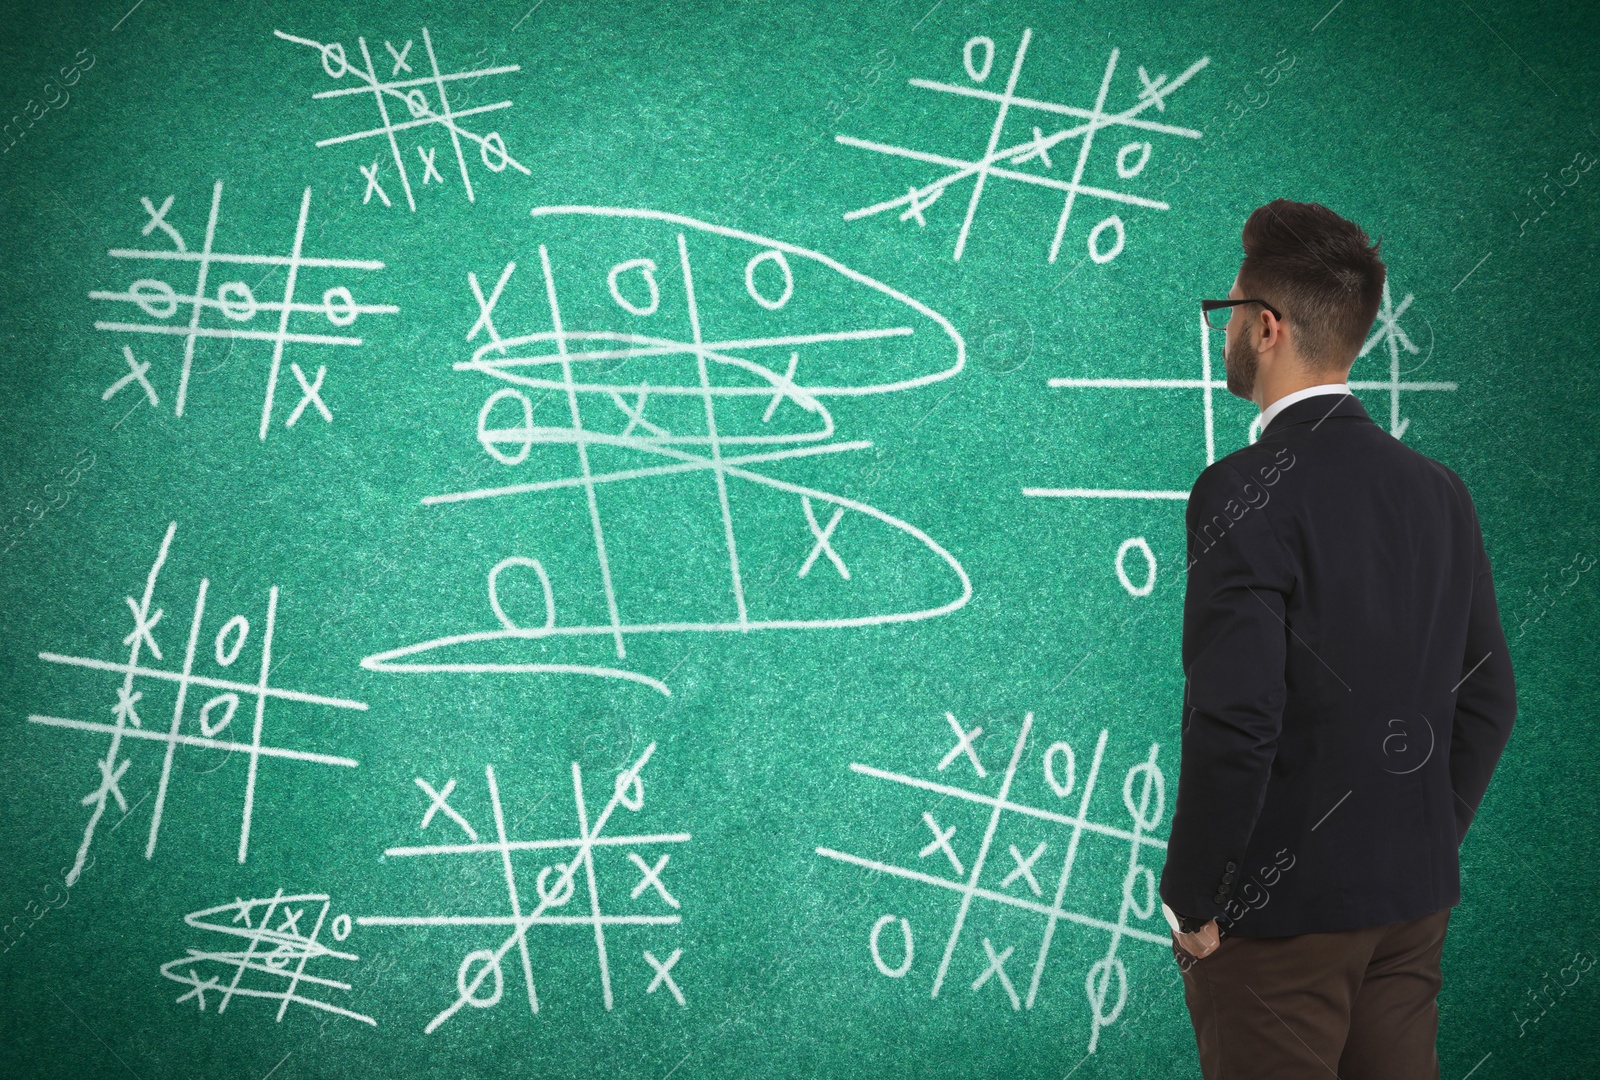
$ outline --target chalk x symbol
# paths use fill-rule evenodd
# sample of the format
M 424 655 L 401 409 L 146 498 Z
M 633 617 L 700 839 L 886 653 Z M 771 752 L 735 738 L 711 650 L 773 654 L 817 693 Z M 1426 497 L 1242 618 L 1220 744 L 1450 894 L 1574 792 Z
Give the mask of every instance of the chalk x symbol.
M 851 575 L 847 565 L 831 545 L 831 538 L 845 511 L 843 506 L 836 507 L 826 526 L 819 525 L 809 496 L 802 496 L 802 507 L 808 525 L 815 540 L 814 546 L 800 568 L 797 576 L 803 578 L 809 574 L 819 555 L 825 554 L 843 579 L 848 581 Z
M 941 828 L 930 812 L 923 811 L 922 820 L 932 832 L 934 838 L 918 852 L 920 858 L 926 858 L 937 851 L 943 851 L 958 876 L 965 873 L 963 865 L 950 843 L 957 829 L 953 824 L 947 830 Z
M 159 399 L 155 390 L 146 375 L 151 365 L 150 361 L 137 361 L 130 347 L 124 344 L 123 349 L 124 358 L 129 368 L 129 373 L 119 378 L 102 393 L 101 400 L 108 401 L 130 383 L 137 383 L 142 389 L 151 406 L 159 406 Z
M 478 835 L 469 822 L 454 808 L 447 801 L 456 784 L 456 779 L 450 778 L 441 789 L 435 789 L 426 781 L 417 776 L 414 783 L 430 798 L 430 803 L 421 820 L 420 831 L 426 831 L 437 812 L 443 811 L 446 816 L 460 826 L 473 842 L 478 842 Z
M 647 994 L 656 992 L 658 988 L 665 986 L 681 1007 L 687 1005 L 681 990 L 669 973 L 682 956 L 682 948 L 674 950 L 664 962 L 659 960 L 648 950 L 643 950 L 643 956 L 655 973 L 646 990 Z

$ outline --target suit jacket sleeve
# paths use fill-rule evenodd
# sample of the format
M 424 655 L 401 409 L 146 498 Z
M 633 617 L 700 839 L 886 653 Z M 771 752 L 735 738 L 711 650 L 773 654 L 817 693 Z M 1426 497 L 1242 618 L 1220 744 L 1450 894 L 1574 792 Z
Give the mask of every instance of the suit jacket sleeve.
M 1286 697 L 1285 660 L 1289 633 L 1285 620 L 1286 599 L 1294 585 L 1291 563 L 1264 510 L 1273 492 L 1262 480 L 1247 480 L 1225 463 L 1208 468 L 1196 482 L 1187 506 L 1189 564 L 1183 623 L 1183 657 L 1186 675 L 1179 788 L 1161 886 L 1161 897 L 1178 913 L 1199 918 L 1222 916 L 1262 807 L 1275 755 Z
M 1458 840 L 1463 840 L 1485 794 L 1493 771 L 1508 741 L 1516 714 L 1516 692 L 1508 646 L 1500 621 L 1490 567 L 1475 512 L 1472 516 L 1476 545 L 1476 568 L 1465 652 L 1461 669 L 1462 680 L 1457 689 L 1449 762 Z

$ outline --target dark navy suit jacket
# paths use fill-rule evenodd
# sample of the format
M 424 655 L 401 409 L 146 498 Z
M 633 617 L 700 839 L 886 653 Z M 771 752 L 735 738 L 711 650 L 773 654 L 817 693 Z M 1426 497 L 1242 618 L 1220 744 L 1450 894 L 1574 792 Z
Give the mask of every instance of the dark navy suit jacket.
M 1220 920 L 1236 936 L 1266 937 L 1370 927 L 1418 918 L 1460 901 L 1458 851 L 1509 737 L 1516 711 L 1513 675 L 1476 512 L 1460 477 L 1375 426 L 1355 397 L 1323 395 L 1298 401 L 1276 416 L 1258 442 L 1209 466 L 1196 481 L 1187 504 L 1188 564 L 1181 651 L 1185 674 L 1179 789 L 1159 892 L 1179 915 Z

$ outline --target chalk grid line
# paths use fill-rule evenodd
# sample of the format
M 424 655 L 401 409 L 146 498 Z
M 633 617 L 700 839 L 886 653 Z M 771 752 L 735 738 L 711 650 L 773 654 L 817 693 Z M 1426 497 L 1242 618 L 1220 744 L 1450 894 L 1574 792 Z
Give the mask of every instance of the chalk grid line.
M 843 219 L 854 220 L 904 208 L 898 219 L 926 227 L 925 211 L 956 183 L 971 178 L 974 184 L 953 249 L 953 261 L 962 259 L 986 184 L 990 177 L 1020 185 L 1041 187 L 1065 194 L 1048 253 L 1048 262 L 1056 263 L 1077 198 L 1157 210 L 1171 209 L 1165 201 L 1083 183 L 1096 132 L 1106 129 L 1124 129 L 1200 140 L 1202 131 L 1140 117 L 1150 108 L 1165 112 L 1168 98 L 1210 63 L 1204 56 L 1170 81 L 1164 74 L 1152 79 L 1142 66 L 1137 70 L 1143 87 L 1136 103 L 1117 112 L 1104 111 L 1121 51 L 1112 48 L 1093 108 L 1088 109 L 1017 95 L 1016 89 L 1033 31 L 1025 28 L 1010 68 L 1003 93 L 981 88 L 993 68 L 995 43 L 989 37 L 970 38 L 963 50 L 964 64 L 974 86 L 917 78 L 908 80 L 912 87 L 994 103 L 997 108 L 983 155 L 974 161 L 840 134 L 834 137 L 839 144 L 887 156 L 940 166 L 950 171 L 901 195 L 846 212 Z M 999 147 L 1007 119 L 1013 108 L 1046 117 L 1065 116 L 1083 121 L 1046 135 L 1036 126 L 1030 140 Z M 1125 245 L 1125 226 L 1120 216 L 1114 213 L 1095 226 L 1088 236 L 1088 257 L 1099 264 L 1112 261 Z M 1081 139 L 1071 180 L 1005 167 L 1037 161 L 1045 171 L 1055 168 L 1049 151 L 1071 139 Z M 1150 142 L 1127 143 L 1117 154 L 1118 177 L 1129 181 L 1143 173 L 1152 155 Z M 1116 239 L 1103 247 L 1099 242 L 1104 232 L 1113 231 Z M 982 65 L 974 65 L 975 45 L 985 51 Z
M 27 717 L 31 724 L 111 736 L 105 758 L 98 760 L 99 786 L 80 801 L 93 808 L 66 883 L 71 886 L 82 872 L 94 835 L 111 801 L 125 814 L 130 810 L 120 784 L 133 759 L 120 756 L 124 738 L 164 743 L 165 749 L 145 851 L 146 859 L 153 859 L 169 791 L 173 762 L 178 745 L 247 754 L 247 773 L 236 861 L 244 864 L 248 853 L 260 759 L 267 758 L 353 768 L 359 764 L 355 759 L 262 744 L 267 702 L 274 699 L 364 712 L 369 707 L 363 702 L 278 688 L 268 682 L 279 587 L 269 588 L 260 673 L 254 682 L 193 674 L 210 579 L 200 581 L 182 666 L 176 671 L 151 666 L 142 659 L 146 649 L 156 662 L 165 658 L 153 632 L 165 613 L 161 608 L 151 609 L 159 574 L 168 556 L 178 523 L 170 522 L 147 576 L 141 601 L 125 598 L 133 618 L 133 628 L 123 640 L 129 647 L 128 660 L 121 662 L 47 652 L 38 653 L 42 661 L 88 670 L 120 674 L 114 724 L 36 714 Z M 144 691 L 135 689 L 137 679 L 177 684 L 171 725 L 165 733 L 145 726 L 137 710 Z M 235 663 L 251 631 L 244 615 L 235 615 L 217 633 L 213 649 L 222 668 Z M 232 724 L 242 701 L 254 701 L 249 741 L 216 737 Z M 196 716 L 199 735 L 184 731 L 186 701 L 191 687 L 216 691 Z
M 910 298 L 807 249 L 673 215 L 613 208 L 552 207 L 534 213 L 655 218 L 678 226 L 675 252 L 689 327 L 689 340 L 568 327 L 563 317 L 554 261 L 546 244 L 538 247 L 542 289 L 552 329 L 503 338 L 494 323 L 496 306 L 518 265 L 508 262 L 490 290 L 471 273 L 467 283 L 480 312 L 466 339 L 488 338 L 454 369 L 486 375 L 507 384 L 490 395 L 478 417 L 478 439 L 485 452 L 504 465 L 521 466 L 535 444 L 572 446 L 578 467 L 573 475 L 429 496 L 422 503 L 432 505 L 569 490 L 582 492 L 608 615 L 603 623 L 558 625 L 555 589 L 539 560 L 520 555 L 505 558 L 489 572 L 489 604 L 502 628 L 451 635 L 379 653 L 362 661 L 371 670 L 403 672 L 555 672 L 627 680 L 670 695 L 665 682 L 620 666 L 544 663 L 486 663 L 423 658 L 434 651 L 513 638 L 608 638 L 618 661 L 627 659 L 627 638 L 639 635 L 855 627 L 935 617 L 961 607 L 970 597 L 970 581 L 955 558 L 921 530 L 868 504 L 768 476 L 757 465 L 868 448 L 869 441 L 839 441 L 827 398 L 906 390 L 953 376 L 964 364 L 964 343 L 948 321 Z M 955 363 L 939 371 L 882 382 L 816 386 L 799 376 L 802 350 L 820 344 L 881 341 L 912 337 L 918 328 L 899 324 L 727 340 L 707 334 L 685 226 L 759 245 L 746 267 L 745 286 L 752 300 L 768 311 L 780 310 L 793 293 L 795 277 L 788 258 L 806 258 L 882 292 L 941 327 L 955 346 Z M 864 515 L 913 538 L 953 572 L 961 594 L 932 608 L 837 618 L 760 618 L 752 615 L 746 598 L 749 583 L 741 566 L 729 480 L 744 481 L 783 493 L 796 501 L 796 532 L 809 546 L 795 555 L 795 577 L 809 580 L 822 556 L 844 582 L 855 580 L 836 535 L 846 511 Z M 599 488 L 691 472 L 709 473 L 720 519 L 731 619 L 642 622 L 627 619 L 613 577 Z M 634 259 L 613 267 L 607 286 L 622 309 L 641 317 L 656 313 L 663 299 L 653 259 Z M 499 607 L 495 580 L 513 566 L 534 572 L 545 600 L 543 625 L 519 625 Z M 640 358 L 673 360 L 682 364 L 681 382 L 580 377 L 579 370 Z M 690 430 L 675 430 L 645 415 L 650 399 L 699 398 L 701 420 Z M 564 399 L 567 424 L 548 426 L 533 423 L 533 390 Z M 593 454 L 639 451 L 666 463 L 633 468 L 596 468 Z M 729 402 L 752 400 L 767 405 L 759 424 L 733 428 L 723 419 Z M 805 424 L 803 430 L 775 430 L 765 425 L 787 404 L 786 416 Z M 773 281 L 762 294 L 753 276 L 767 262 L 773 263 Z M 619 289 L 618 274 L 628 271 L 639 294 L 629 301 Z M 493 410 L 504 407 L 521 422 L 493 422 Z M 823 526 L 813 504 L 829 504 L 834 513 Z
M 318 148 L 371 139 L 385 140 L 411 212 L 417 208 L 406 155 L 402 153 L 395 133 L 439 126 L 448 132 L 468 202 L 476 202 L 462 140 L 477 144 L 482 164 L 492 172 L 501 173 L 509 166 L 528 176 L 532 171 L 509 154 L 503 138 L 496 130 L 481 135 L 462 126 L 459 119 L 511 108 L 510 100 L 466 108 L 452 108 L 446 84 L 472 78 L 473 84 L 485 77 L 521 71 L 516 64 L 447 73 L 441 72 L 429 30 L 424 26 L 421 33 L 432 73 L 407 79 L 395 79 L 402 71 L 412 71 L 406 60 L 413 43 L 409 38 L 400 50 L 385 41 L 393 66 L 389 79 L 379 78 L 365 37 L 357 38 L 364 68 L 352 65 L 341 42 L 324 43 L 274 30 L 276 38 L 318 50 L 324 73 L 338 81 L 349 73 L 362 85 L 313 93 L 313 99 L 372 94 L 381 126 L 316 141 Z M 366 203 L 376 194 L 385 207 L 392 204 L 378 177 L 380 158 L 359 170 L 368 182 L 362 202 Z M 426 147 L 416 146 L 423 168 L 422 184 L 445 183 Z M 389 113 L 390 102 L 402 105 L 412 119 L 396 122 Z M 425 88 L 432 88 L 438 97 L 437 106 L 429 101 Z
M 1090 804 L 1104 756 L 1109 731 L 1101 729 L 1075 815 L 1017 803 L 1010 798 L 1011 786 L 1027 749 L 1034 716 L 1028 712 L 995 795 L 858 763 L 850 764 L 852 773 L 991 808 L 988 823 L 969 870 L 950 844 L 956 828 L 942 829 L 929 811 L 922 818 L 935 838 L 918 853 L 921 859 L 943 852 L 958 876 L 951 878 L 822 846 L 815 849 L 818 856 L 953 892 L 961 898 L 929 994 L 937 999 L 949 973 L 974 900 L 981 900 L 1045 917 L 1045 927 L 1025 995 L 1018 994 L 1004 966 L 1014 947 L 997 952 L 987 937 L 982 942 L 989 964 L 969 987 L 978 992 L 993 978 L 1003 987 L 1014 1010 L 1033 1009 L 1057 927 L 1063 921 L 1108 935 L 1107 953 L 1090 967 L 1083 984 L 1093 1015 L 1087 1051 L 1096 1052 L 1100 1030 L 1118 1020 L 1127 998 L 1127 974 L 1117 950 L 1125 938 L 1169 947 L 1171 938 L 1162 925 L 1151 931 L 1130 923 L 1130 917 L 1147 922 L 1157 914 L 1156 884 L 1153 872 L 1139 862 L 1142 848 L 1165 849 L 1166 843 L 1152 834 L 1164 815 L 1164 778 L 1157 764 L 1159 745 L 1152 742 L 1147 760 L 1130 767 L 1123 784 L 1123 801 L 1133 824 L 1130 829 L 1091 821 Z M 1064 907 L 1068 886 L 1084 834 L 1128 843 L 1130 853 L 1116 922 Z M 1044 821 L 1071 829 L 1053 896 L 1048 904 L 1031 869 L 1049 847 L 1043 842 L 1027 857 L 1011 845 L 1012 870 L 993 887 L 980 884 L 1002 816 L 1009 813 Z M 1055 742 L 1042 755 L 1045 779 L 1061 799 L 1075 788 L 1075 756 L 1069 742 Z M 942 773 L 965 753 L 979 780 L 988 776 L 972 744 L 983 728 L 964 730 L 953 714 L 945 714 L 959 741 L 937 768 Z M 914 951 L 909 946 L 901 969 L 888 969 L 877 952 L 877 933 L 895 917 L 883 916 L 871 940 L 874 961 L 886 976 L 900 978 L 909 972 Z M 1057 780 L 1058 755 L 1065 755 L 1066 781 Z M 1038 900 L 1009 890 L 1020 881 Z M 902 918 L 908 947 L 913 937 L 908 921 Z
M 177 1003 L 194 1000 L 200 1013 L 208 1009 L 207 993 L 217 994 L 216 1013 L 220 1016 L 235 997 L 274 1000 L 280 1002 L 275 1019 L 280 1023 L 292 1003 L 376 1025 L 374 1018 L 300 993 L 301 986 L 350 991 L 351 983 L 306 972 L 309 961 L 335 959 L 356 963 L 358 955 L 333 948 L 318 940 L 326 924 L 331 899 L 325 894 L 284 895 L 281 888 L 270 898 L 241 899 L 185 915 L 184 922 L 193 928 L 245 941 L 243 950 L 187 948 L 185 956 L 161 965 L 162 976 L 191 988 L 176 999 Z M 336 940 L 342 940 L 350 934 L 350 917 L 342 914 L 333 919 L 331 931 Z M 299 923 L 313 905 L 319 906 L 310 932 L 300 930 Z M 202 978 L 200 972 L 219 968 L 225 973 Z M 231 969 L 232 976 L 225 987 L 221 981 Z M 283 920 L 274 928 L 271 922 L 279 915 Z
M 140 200 L 150 217 L 142 232 L 147 236 L 158 227 L 175 245 L 170 249 L 109 249 L 111 258 L 195 264 L 195 292 L 185 295 L 160 278 L 139 278 L 123 290 L 92 290 L 89 299 L 132 304 L 158 322 L 96 320 L 95 329 L 124 334 L 180 337 L 185 340 L 173 415 L 184 416 L 198 339 L 271 342 L 270 367 L 263 398 L 258 437 L 265 440 L 273 418 L 274 404 L 286 345 L 360 346 L 363 339 L 346 334 L 291 331 L 290 322 L 294 315 L 321 315 L 335 328 L 351 326 L 362 314 L 392 314 L 400 310 L 395 305 L 358 303 L 347 286 L 330 286 L 316 303 L 296 299 L 297 279 L 302 268 L 361 270 L 380 270 L 382 261 L 313 257 L 302 254 L 312 195 L 310 186 L 304 190 L 289 252 L 285 255 L 251 255 L 213 250 L 224 182 L 214 183 L 203 247 L 198 251 L 189 250 L 179 230 L 164 218 L 175 200 L 170 194 L 158 209 L 148 197 Z M 257 300 L 251 286 L 241 279 L 219 285 L 214 296 L 207 295 L 208 278 L 215 267 L 246 266 L 287 269 L 282 300 Z M 293 428 L 310 406 L 329 424 L 334 416 L 321 396 L 325 365 L 310 377 L 293 361 L 290 365 L 302 395 L 283 425 Z M 135 388 L 152 407 L 160 406 L 159 394 L 148 378 L 150 361 L 139 361 L 130 346 L 123 346 L 128 372 L 106 389 L 101 400 L 110 401 L 123 390 Z M 208 309 L 231 323 L 250 323 L 259 314 L 278 314 L 276 330 L 265 330 L 232 325 L 202 326 L 202 313 Z M 190 310 L 187 324 L 165 322 L 186 306 Z
M 640 756 L 615 778 L 611 797 L 591 823 L 585 799 L 581 766 L 575 760 L 571 767 L 577 836 L 568 838 L 514 841 L 509 837 L 494 767 L 485 766 L 485 776 L 495 827 L 495 841 L 480 840 L 478 830 L 447 801 L 457 783 L 453 778 L 437 789 L 420 776 L 414 781 L 430 801 L 420 829 L 426 830 L 440 811 L 467 835 L 468 842 L 397 846 L 386 849 L 385 857 L 496 855 L 505 882 L 508 910 L 485 915 L 367 915 L 356 918 L 357 925 L 384 927 L 510 927 L 510 933 L 496 949 L 475 949 L 464 956 L 456 974 L 457 999 L 433 1017 L 424 1030 L 430 1035 L 464 1006 L 485 1009 L 500 1003 L 505 983 L 501 962 L 514 946 L 518 952 L 531 1015 L 540 1010 L 527 931 L 537 925 L 588 928 L 593 934 L 604 1009 L 614 1009 L 611 956 L 606 937 L 606 927 L 679 925 L 681 904 L 661 879 L 671 854 L 663 853 L 651 864 L 638 851 L 690 842 L 689 832 L 606 836 L 603 831 L 619 805 L 630 812 L 642 811 L 645 799 L 642 772 L 657 748 L 653 741 Z M 626 856 L 642 875 L 630 896 L 636 901 L 647 892 L 670 909 L 670 913 L 617 915 L 604 913 L 596 877 L 594 852 L 598 848 L 626 849 Z M 513 862 L 513 852 L 572 852 L 567 861 L 543 865 L 535 879 L 536 905 L 525 910 L 524 897 Z M 678 948 L 664 962 L 645 949 L 641 958 L 654 974 L 645 991 L 649 995 L 664 987 L 681 1007 L 687 1002 L 671 971 L 683 954 Z M 551 914 L 549 910 L 566 906 L 574 897 L 579 869 L 584 873 L 589 909 L 588 914 Z M 486 980 L 492 980 L 492 990 L 480 994 Z
M 1402 393 L 1457 391 L 1457 382 L 1402 380 L 1401 353 L 1416 354 L 1420 352 L 1398 323 L 1414 299 L 1408 292 L 1398 306 L 1392 304 L 1386 280 L 1381 308 L 1373 331 L 1357 355 L 1357 363 L 1383 345 L 1389 355 L 1389 378 L 1385 380 L 1352 379 L 1349 384 L 1353 391 L 1380 391 L 1389 397 L 1389 432 L 1397 439 L 1404 437 L 1411 419 L 1401 417 L 1401 397 Z M 1211 330 L 1202 313 L 1200 320 L 1200 378 L 1194 379 L 1100 378 L 1049 378 L 1048 385 L 1053 388 L 1084 389 L 1201 391 L 1202 425 L 1207 466 L 1215 462 L 1217 456 L 1214 411 L 1214 393 L 1227 390 L 1227 381 L 1213 377 Z M 1028 497 L 1187 501 L 1188 491 L 1178 490 L 1024 487 L 1023 494 Z M 1259 436 L 1259 417 L 1250 426 L 1247 436 L 1252 444 Z

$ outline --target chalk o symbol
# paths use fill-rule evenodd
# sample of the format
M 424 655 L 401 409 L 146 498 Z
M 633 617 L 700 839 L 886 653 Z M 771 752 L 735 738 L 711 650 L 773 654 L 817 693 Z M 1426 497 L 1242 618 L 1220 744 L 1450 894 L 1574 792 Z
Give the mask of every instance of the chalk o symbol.
M 497 173 L 505 170 L 510 159 L 503 139 L 499 133 L 490 131 L 483 139 L 480 145 L 480 155 L 486 167 Z M 491 151 L 493 152 L 497 160 L 491 160 Z
M 1129 769 L 1123 785 L 1123 798 L 1125 806 L 1141 831 L 1151 831 L 1160 821 L 1164 811 L 1164 779 L 1158 768 L 1151 762 L 1144 762 Z M 1134 776 L 1143 774 L 1143 781 L 1137 807 L 1133 796 Z M 1152 793 L 1155 805 L 1152 813 L 1150 806 Z
M 1065 798 L 1072 790 L 1075 784 L 1075 756 L 1071 745 L 1065 742 L 1055 742 L 1048 749 L 1044 758 L 1044 769 L 1046 781 L 1058 797 Z M 1066 759 L 1066 772 L 1064 781 L 1057 780 L 1054 762 L 1057 755 L 1064 752 Z
M 1125 231 L 1124 224 L 1118 215 L 1111 215 L 1096 225 L 1088 235 L 1088 252 L 1091 259 L 1098 264 L 1104 264 L 1114 259 L 1123 250 L 1125 239 Z M 1099 242 L 1102 235 L 1108 229 L 1115 229 L 1115 242 L 1109 251 L 1102 251 Z
M 340 78 L 350 70 L 342 44 L 335 42 L 320 47 L 322 67 L 329 76 L 336 79 Z
M 258 305 L 249 286 L 241 281 L 226 282 L 218 289 L 217 300 L 222 314 L 231 320 L 241 322 L 250 320 L 257 313 Z
M 358 314 L 353 297 L 347 287 L 340 286 L 327 289 L 322 296 L 323 311 L 331 324 L 338 326 L 346 326 L 355 322 Z
M 1149 868 L 1142 866 L 1134 866 L 1126 876 L 1123 885 L 1124 900 L 1139 919 L 1149 919 L 1154 915 L 1156 899 L 1156 886 L 1153 873 Z M 1144 903 L 1140 903 L 1137 897 L 1135 883 L 1142 880 L 1144 887 Z
M 1119 548 L 1115 560 L 1115 568 L 1118 579 L 1129 594 L 1136 597 L 1148 596 L 1153 590 L 1156 579 L 1157 569 L 1156 559 L 1144 537 L 1134 537 L 1125 540 Z M 1142 552 L 1147 565 L 1147 574 L 1143 585 L 1134 585 L 1124 565 L 1127 554 L 1136 549 Z
M 240 702 L 237 694 L 229 692 L 214 696 L 203 705 L 199 717 L 199 724 L 202 734 L 209 739 L 224 730 L 231 723 Z M 220 704 L 226 706 L 221 720 L 214 723 L 210 720 L 212 712 Z
M 249 622 L 243 615 L 235 615 L 219 630 L 214 643 L 214 653 L 219 666 L 228 667 L 235 662 L 244 644 L 249 632 Z M 230 648 L 224 645 L 230 634 L 235 635 Z
M 153 317 L 164 319 L 173 315 L 178 307 L 174 291 L 168 283 L 154 279 L 139 279 L 132 283 L 129 289 L 130 296 L 142 310 Z
M 332 933 L 336 941 L 342 941 L 348 938 L 352 928 L 351 917 L 347 914 L 339 914 L 332 923 Z
M 1261 434 L 1261 418 L 1259 414 L 1251 421 L 1248 430 L 1247 435 L 1249 443 L 1253 444 L 1258 441 Z
M 405 101 L 413 117 L 420 118 L 428 114 L 430 110 L 424 93 L 419 89 L 413 89 L 406 94 Z
M 459 993 L 465 1003 L 478 1008 L 488 1008 L 498 1003 L 503 993 L 503 976 L 498 957 L 491 949 L 475 950 L 465 956 L 458 970 L 457 983 Z M 489 971 L 493 973 L 493 992 L 485 997 L 479 997 L 475 995 Z M 475 961 L 480 961 L 484 967 L 469 984 L 468 973 Z
M 507 465 L 518 465 L 528 457 L 533 441 L 531 401 L 519 391 L 509 388 L 502 388 L 489 396 L 479 413 L 477 438 L 487 453 L 501 463 Z M 490 414 L 500 402 L 505 400 L 513 400 L 521 404 L 522 422 L 520 427 L 504 428 L 492 428 L 488 426 Z M 508 444 L 516 448 L 513 452 L 508 454 L 499 449 L 502 444 Z
M 549 907 L 559 907 L 565 905 L 571 898 L 574 888 L 574 874 L 569 872 L 570 866 L 562 864 L 555 864 L 541 869 L 536 878 L 536 887 L 541 903 Z M 561 876 L 556 883 L 556 891 L 553 895 L 547 888 L 547 879 L 552 872 L 559 872 Z
M 887 914 L 877 920 L 872 929 L 869 940 L 870 951 L 874 964 L 883 975 L 890 978 L 901 978 L 907 975 L 911 967 L 913 959 L 913 936 L 908 920 L 902 917 L 898 919 L 902 932 L 904 944 L 904 953 L 901 965 L 892 969 L 884 960 L 880 951 L 879 938 L 884 928 L 897 920 L 895 916 Z
M 984 36 L 977 36 L 970 39 L 965 43 L 963 61 L 968 75 L 976 82 L 983 83 L 991 71 L 994 55 L 995 44 L 991 38 Z M 981 69 L 974 67 L 974 51 L 977 47 L 983 49 L 983 58 Z
M 1107 1026 L 1117 1019 L 1126 1001 L 1127 985 L 1125 970 L 1120 959 L 1112 957 L 1097 961 L 1091 968 L 1085 979 L 1085 989 L 1098 1026 Z M 1110 983 L 1114 976 L 1116 983 L 1116 1001 L 1109 1012 L 1105 1012 L 1105 1004 L 1110 994 Z
M 644 798 L 642 779 L 637 772 L 624 771 L 616 778 L 615 793 L 619 803 L 631 811 L 636 812 L 642 810 Z
M 497 579 L 501 572 L 510 566 L 532 567 L 539 580 L 543 594 L 545 610 L 545 621 L 541 631 L 531 631 L 535 634 L 552 630 L 555 625 L 555 616 L 552 587 L 546 572 L 538 560 L 520 556 L 511 556 L 496 563 L 488 575 L 488 593 L 490 606 L 498 619 L 507 630 L 527 634 L 531 632 L 513 621 L 503 610 L 497 593 Z
M 619 263 L 612 267 L 607 278 L 607 284 L 611 295 L 618 305 L 631 314 L 637 316 L 647 316 L 653 314 L 658 309 L 660 300 L 658 284 L 655 277 L 656 263 L 650 258 L 639 258 Z M 636 305 L 623 296 L 618 285 L 618 279 L 620 275 L 634 269 L 638 269 L 648 289 L 650 302 L 642 306 Z
M 1116 165 L 1119 176 L 1125 179 L 1130 179 L 1142 172 L 1149 160 L 1152 148 L 1149 142 L 1134 142 L 1125 145 L 1119 151 L 1116 158 Z M 1134 152 L 1139 152 L 1138 160 L 1131 165 L 1127 164 L 1127 158 Z
M 775 311 L 783 308 L 793 294 L 793 278 L 791 269 L 782 251 L 774 249 L 759 254 L 750 259 L 745 269 L 745 280 L 748 293 L 760 306 L 769 311 Z M 755 283 L 755 271 L 760 264 L 769 260 L 774 262 L 783 274 L 784 283 L 783 290 L 776 300 L 770 300 L 757 289 Z

